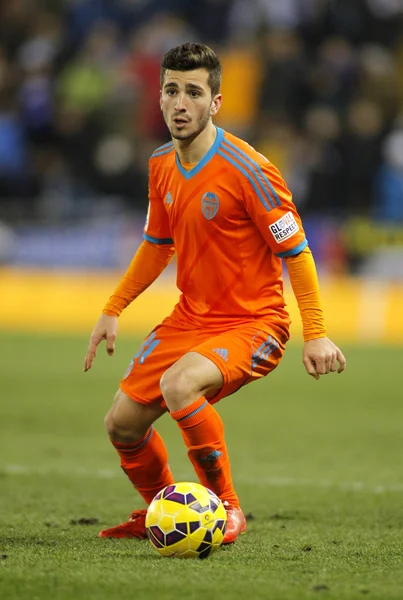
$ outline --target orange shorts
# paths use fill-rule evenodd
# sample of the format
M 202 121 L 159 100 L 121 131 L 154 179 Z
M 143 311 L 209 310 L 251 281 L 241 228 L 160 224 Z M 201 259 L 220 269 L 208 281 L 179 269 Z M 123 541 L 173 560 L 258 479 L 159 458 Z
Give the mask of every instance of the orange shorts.
M 120 384 L 121 390 L 132 399 L 142 404 L 158 402 L 165 407 L 159 384 L 163 373 L 185 354 L 190 351 L 199 353 L 214 362 L 223 375 L 224 385 L 218 394 L 208 401 L 214 403 L 236 391 L 241 387 L 266 375 L 275 369 L 282 358 L 289 331 L 271 327 L 266 321 L 255 321 L 219 333 L 204 329 L 180 329 L 167 323 L 167 318 L 163 323 L 157 326 L 145 340 L 132 360 Z

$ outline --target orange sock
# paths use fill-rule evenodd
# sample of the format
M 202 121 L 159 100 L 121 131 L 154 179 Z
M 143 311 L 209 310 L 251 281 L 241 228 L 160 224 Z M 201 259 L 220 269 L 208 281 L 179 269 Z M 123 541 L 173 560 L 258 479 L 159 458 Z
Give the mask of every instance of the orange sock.
M 154 428 L 150 427 L 143 439 L 134 443 L 121 443 L 111 440 L 119 455 L 121 460 L 121 466 L 133 485 L 143 498 L 148 505 L 159 491 L 166 486 L 174 483 L 174 479 L 168 465 L 168 454 L 163 440 Z
M 232 481 L 229 458 L 225 442 L 223 423 L 218 413 L 208 402 L 205 397 L 202 397 L 183 410 L 170 413 L 172 418 L 177 422 L 188 450 L 188 455 L 198 476 L 200 483 L 214 492 L 223 500 L 227 501 L 234 506 L 239 507 L 239 500 L 235 492 Z

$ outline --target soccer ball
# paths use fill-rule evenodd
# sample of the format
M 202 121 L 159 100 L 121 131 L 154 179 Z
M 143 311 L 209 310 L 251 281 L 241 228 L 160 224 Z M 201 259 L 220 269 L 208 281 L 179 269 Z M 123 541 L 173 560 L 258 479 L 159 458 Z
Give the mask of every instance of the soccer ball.
M 153 546 L 162 556 L 186 558 L 191 557 L 205 559 L 219 548 L 223 540 L 226 526 L 227 516 L 223 503 L 212 491 L 197 483 L 187 482 L 179 482 L 165 487 L 157 494 L 149 506 L 146 517 L 146 527 L 148 536 Z

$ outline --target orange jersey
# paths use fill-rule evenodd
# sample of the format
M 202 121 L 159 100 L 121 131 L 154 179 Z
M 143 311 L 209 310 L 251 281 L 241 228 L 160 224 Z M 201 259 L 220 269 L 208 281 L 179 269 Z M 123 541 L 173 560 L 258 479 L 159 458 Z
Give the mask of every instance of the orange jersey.
M 307 243 L 301 220 L 292 201 L 292 196 L 279 172 L 266 158 L 245 142 L 217 127 L 217 134 L 215 142 L 204 158 L 188 171 L 181 164 L 172 142 L 158 148 L 151 157 L 149 175 L 149 211 L 144 232 L 144 239 L 157 244 L 174 244 L 177 257 L 177 285 L 182 294 L 172 316 L 175 320 L 200 326 L 230 326 L 256 318 L 269 318 L 288 325 L 288 317 L 283 296 L 282 266 L 281 258 L 301 253 Z

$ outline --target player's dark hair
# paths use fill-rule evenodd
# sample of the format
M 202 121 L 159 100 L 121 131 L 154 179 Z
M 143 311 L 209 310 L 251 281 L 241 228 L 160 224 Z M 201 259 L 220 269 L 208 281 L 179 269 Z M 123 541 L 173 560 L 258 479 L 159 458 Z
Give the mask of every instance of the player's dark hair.
M 185 43 L 168 51 L 164 56 L 161 65 L 160 80 L 162 88 L 166 70 L 183 71 L 189 71 L 197 69 L 206 69 L 209 74 L 208 81 L 213 97 L 218 94 L 220 90 L 222 67 L 219 59 L 213 50 L 206 45 L 198 43 Z

